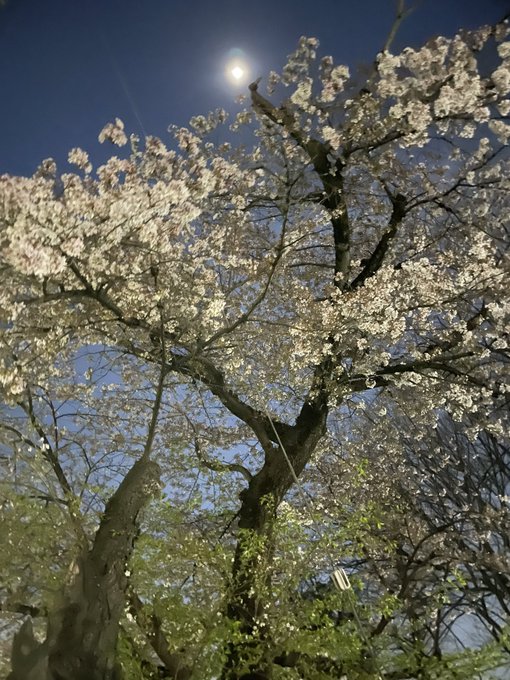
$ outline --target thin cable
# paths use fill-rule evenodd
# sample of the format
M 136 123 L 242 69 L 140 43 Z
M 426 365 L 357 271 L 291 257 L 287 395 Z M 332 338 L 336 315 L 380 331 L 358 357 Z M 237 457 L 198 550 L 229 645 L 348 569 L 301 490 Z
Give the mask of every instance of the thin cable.
M 292 477 L 297 487 L 305 502 L 305 506 L 310 512 L 311 525 L 315 525 L 314 530 L 320 538 L 324 538 L 315 521 L 310 503 L 310 499 L 305 492 L 301 484 L 290 459 L 283 444 L 271 417 L 265 406 L 264 410 L 290 471 Z M 357 610 L 357 601 L 351 586 L 346 592 L 351 602 L 352 610 L 355 621 L 361 637 L 371 654 L 374 661 L 376 661 L 375 651 L 372 642 L 365 631 Z M 334 570 L 335 565 L 335 561 L 330 553 L 326 551 L 327 557 L 330 563 L 330 567 Z M 377 671 L 378 679 L 382 680 L 381 674 Z

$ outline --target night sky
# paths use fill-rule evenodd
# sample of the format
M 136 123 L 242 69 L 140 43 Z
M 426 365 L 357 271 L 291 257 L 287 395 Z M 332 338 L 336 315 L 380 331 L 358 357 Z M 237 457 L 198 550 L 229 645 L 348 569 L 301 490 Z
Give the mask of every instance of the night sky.
M 233 112 L 240 107 L 233 101 L 242 88 L 228 83 L 223 72 L 230 50 L 243 49 L 251 66 L 253 79 L 281 68 L 301 34 L 320 38 L 320 55 L 328 54 L 351 67 L 371 61 L 384 42 L 394 16 L 394 0 L 226 0 L 10 0 L 0 11 L 0 173 L 31 175 L 41 160 L 53 156 L 61 165 L 71 147 L 79 146 L 90 152 L 93 161 L 101 160 L 112 150 L 101 148 L 96 138 L 103 125 L 118 116 L 125 122 L 127 133 L 154 134 L 167 139 L 168 124 L 185 125 L 191 116 L 221 107 Z M 459 27 L 473 28 L 500 19 L 510 7 L 510 0 L 413 0 L 417 8 L 401 27 L 392 51 L 408 45 L 417 46 L 436 34 L 452 35 Z

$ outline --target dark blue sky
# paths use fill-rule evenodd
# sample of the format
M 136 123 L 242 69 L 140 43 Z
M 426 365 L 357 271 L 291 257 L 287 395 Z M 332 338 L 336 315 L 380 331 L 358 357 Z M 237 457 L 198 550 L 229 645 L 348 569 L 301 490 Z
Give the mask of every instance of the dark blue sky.
M 254 78 L 272 69 L 279 70 L 302 34 L 320 38 L 322 54 L 332 54 L 336 61 L 351 65 L 371 61 L 385 39 L 394 15 L 394 0 L 262 0 L 247 2 L 232 0 L 11 0 L 0 12 L 0 173 L 31 174 L 42 159 L 50 156 L 61 162 L 71 147 L 80 146 L 90 152 L 93 161 L 105 156 L 96 139 L 103 125 L 117 116 L 124 120 L 127 131 L 165 136 L 169 124 L 185 124 L 191 116 L 218 107 L 235 110 L 234 89 L 225 82 L 223 70 L 228 51 L 240 47 L 254 66 Z M 436 34 L 452 35 L 459 26 L 471 28 L 498 20 L 509 8 L 510 0 L 413 0 L 417 7 L 401 28 L 394 49 L 420 44 Z

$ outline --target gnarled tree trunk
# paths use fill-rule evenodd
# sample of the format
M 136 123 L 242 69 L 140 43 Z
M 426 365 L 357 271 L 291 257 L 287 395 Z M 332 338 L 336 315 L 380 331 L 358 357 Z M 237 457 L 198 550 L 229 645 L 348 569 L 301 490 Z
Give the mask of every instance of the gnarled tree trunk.
M 322 393 L 314 402 L 305 402 L 294 425 L 290 426 L 279 423 L 274 431 L 277 442 L 269 449 L 265 446 L 265 463 L 256 475 L 252 477 L 247 488 L 240 493 L 241 505 L 239 516 L 239 535 L 233 567 L 230 599 L 227 605 L 227 613 L 241 635 L 240 641 L 231 641 L 227 650 L 227 658 L 222 675 L 222 680 L 268 680 L 272 678 L 275 651 L 270 630 L 265 629 L 261 616 L 266 599 L 265 591 L 270 585 L 270 563 L 273 551 L 272 529 L 277 507 L 309 461 L 325 430 L 327 414 L 327 401 Z
M 70 585 L 63 594 L 62 603 L 49 615 L 47 638 L 42 648 L 38 647 L 36 642 L 32 645 L 13 645 L 11 680 L 106 680 L 120 680 L 121 676 L 116 660 L 116 652 L 120 618 L 125 607 L 127 585 L 126 566 L 131 555 L 138 530 L 138 515 L 159 486 L 160 467 L 144 455 L 133 466 L 107 504 L 91 549 L 83 554 L 76 562 L 76 572 Z M 23 654 L 24 648 L 30 649 L 31 657 Z M 41 648 L 45 651 L 46 659 L 41 660 Z

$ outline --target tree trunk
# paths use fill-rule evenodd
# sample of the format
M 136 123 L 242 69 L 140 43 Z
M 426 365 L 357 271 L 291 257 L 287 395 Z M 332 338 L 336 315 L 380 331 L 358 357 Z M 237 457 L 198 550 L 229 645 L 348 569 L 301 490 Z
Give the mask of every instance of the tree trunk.
M 279 443 L 266 453 L 264 465 L 240 494 L 241 504 L 239 515 L 239 535 L 233 567 L 230 597 L 227 606 L 227 614 L 241 635 L 239 640 L 232 640 L 227 649 L 227 658 L 222 675 L 222 680 L 272 680 L 274 651 L 270 631 L 265 627 L 261 616 L 270 586 L 270 564 L 273 553 L 273 542 L 272 531 L 277 508 L 287 492 L 304 469 L 324 433 L 327 415 L 327 402 L 321 397 L 312 403 L 305 403 L 294 426 L 281 426 L 278 436 Z
M 11 672 L 6 680 L 41 680 L 46 677 L 47 665 L 47 647 L 46 643 L 39 643 L 34 636 L 31 618 L 27 618 L 14 636 L 11 653 Z
M 272 532 L 275 515 L 275 500 L 269 495 L 261 499 L 264 507 L 264 525 L 257 529 L 240 528 L 233 566 L 229 600 L 227 606 L 227 615 L 234 624 L 235 633 L 227 649 L 227 660 L 223 671 L 222 680 L 265 680 L 272 677 L 271 633 L 265 625 L 262 617 L 264 605 L 268 600 L 270 584 L 270 569 L 274 548 Z M 238 635 L 242 636 L 239 640 L 235 639 Z
M 120 680 L 120 671 L 116 663 L 116 650 L 120 617 L 126 605 L 128 580 L 125 572 L 134 544 L 138 530 L 138 516 L 140 511 L 148 502 L 159 485 L 160 470 L 157 464 L 142 456 L 132 467 L 108 503 L 92 548 L 78 563 L 78 572 L 64 605 L 50 620 L 48 635 L 49 641 L 48 680 Z
M 133 466 L 108 502 L 92 547 L 77 560 L 76 571 L 71 584 L 64 592 L 61 605 L 49 615 L 47 637 L 44 647 L 48 650 L 46 680 L 120 680 L 121 674 L 116 659 L 116 652 L 120 618 L 126 605 L 128 580 L 126 570 L 138 531 L 138 515 L 159 487 L 160 468 L 143 455 Z M 44 675 L 34 675 L 38 671 L 20 665 L 19 651 L 13 647 L 12 672 L 8 680 L 43 680 Z M 23 667 L 23 676 L 17 669 Z

